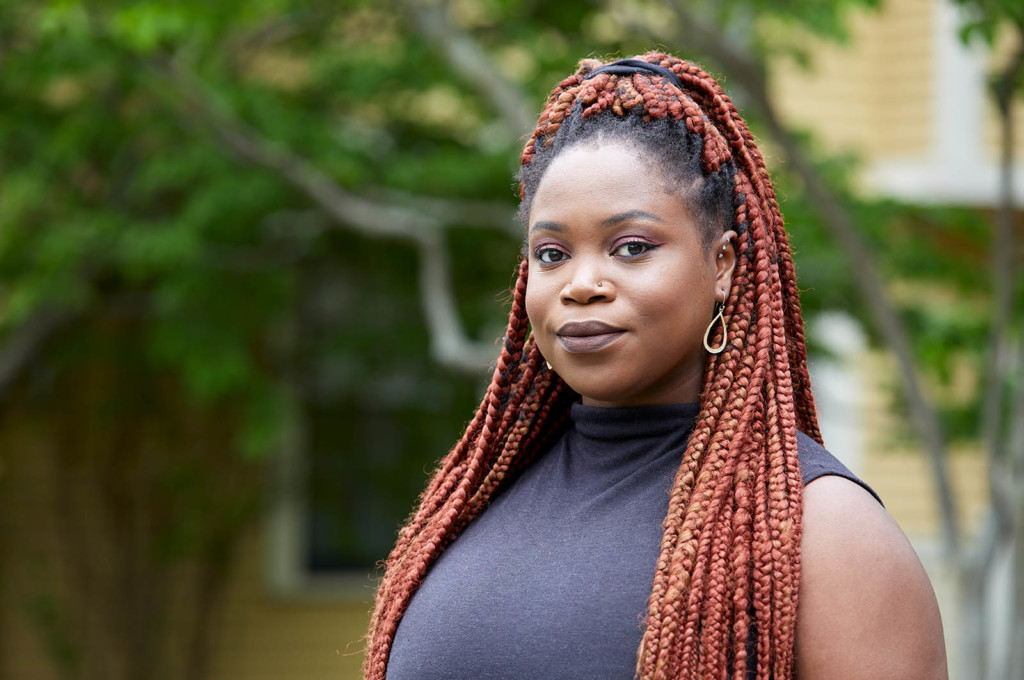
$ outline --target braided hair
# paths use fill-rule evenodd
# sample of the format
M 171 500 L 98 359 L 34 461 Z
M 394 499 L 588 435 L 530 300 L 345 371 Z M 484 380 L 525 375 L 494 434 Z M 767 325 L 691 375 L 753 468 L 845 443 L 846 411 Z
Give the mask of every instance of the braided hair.
M 798 429 L 821 442 L 807 370 L 803 328 L 793 264 L 780 212 L 764 162 L 744 121 L 716 81 L 696 65 L 655 51 L 637 58 L 672 71 L 681 86 L 656 73 L 599 71 L 600 61 L 588 59 L 554 89 L 521 156 L 521 214 L 525 215 L 545 169 L 562 150 L 611 136 L 629 140 L 639 152 L 657 160 L 667 179 L 675 179 L 705 226 L 704 243 L 728 229 L 736 230 L 737 262 L 724 310 L 729 337 L 722 352 L 707 357 L 697 419 L 673 483 L 635 674 L 643 680 L 686 678 L 791 678 L 800 569 L 802 490 L 796 439 Z M 489 387 L 465 433 L 435 471 L 389 557 L 375 603 L 364 670 L 367 679 L 382 680 L 399 621 L 434 560 L 485 507 L 491 497 L 521 470 L 560 431 L 576 394 L 545 363 L 529 333 L 525 305 L 529 263 L 520 262 L 507 329 Z

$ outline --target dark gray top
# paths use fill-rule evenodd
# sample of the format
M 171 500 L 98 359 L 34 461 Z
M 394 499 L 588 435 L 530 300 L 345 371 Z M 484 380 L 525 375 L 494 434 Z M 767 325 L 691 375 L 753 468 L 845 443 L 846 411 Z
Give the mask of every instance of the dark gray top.
M 668 492 L 679 464 L 698 408 L 695 403 L 631 408 L 598 408 L 575 403 L 571 411 L 571 427 L 477 518 L 435 562 L 398 627 L 388 666 L 388 680 L 632 679 L 668 505 Z M 798 441 L 803 484 L 824 475 L 840 475 L 868 488 L 821 446 L 800 432 Z

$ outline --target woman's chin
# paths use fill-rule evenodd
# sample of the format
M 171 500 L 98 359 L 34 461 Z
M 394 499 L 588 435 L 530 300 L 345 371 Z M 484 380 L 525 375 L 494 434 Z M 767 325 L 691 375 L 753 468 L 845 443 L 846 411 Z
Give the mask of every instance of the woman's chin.
M 588 389 L 587 386 L 580 386 L 584 389 L 579 389 L 567 381 L 570 387 L 580 395 L 583 404 L 591 406 L 612 407 L 635 405 L 635 400 L 631 398 L 629 392 L 618 389 Z

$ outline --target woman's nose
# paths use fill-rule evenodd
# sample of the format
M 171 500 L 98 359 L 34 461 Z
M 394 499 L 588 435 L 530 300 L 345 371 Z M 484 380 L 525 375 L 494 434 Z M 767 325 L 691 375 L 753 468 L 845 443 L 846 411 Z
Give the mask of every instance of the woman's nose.
M 587 304 L 591 302 L 602 300 L 607 301 L 614 299 L 615 293 L 615 288 L 607 278 L 603 277 L 599 268 L 590 266 L 578 266 L 572 272 L 571 276 L 561 291 L 561 298 L 564 303 L 570 303 Z

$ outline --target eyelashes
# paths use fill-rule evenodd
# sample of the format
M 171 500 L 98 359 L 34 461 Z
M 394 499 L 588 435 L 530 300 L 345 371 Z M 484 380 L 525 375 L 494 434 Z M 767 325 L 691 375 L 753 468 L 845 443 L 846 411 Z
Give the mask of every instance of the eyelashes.
M 556 264 L 568 258 L 568 254 L 560 249 L 548 246 L 544 246 L 537 249 L 534 254 L 537 260 L 546 264 Z
M 621 241 L 612 247 L 609 255 L 622 259 L 633 259 L 638 258 L 655 250 L 662 245 L 635 239 Z M 536 260 L 544 264 L 558 264 L 572 257 L 564 249 L 550 245 L 543 245 L 538 247 L 533 251 L 533 255 Z
M 644 241 L 634 240 L 620 244 L 613 250 L 613 254 L 620 257 L 630 258 L 637 257 L 653 250 L 659 246 Z

